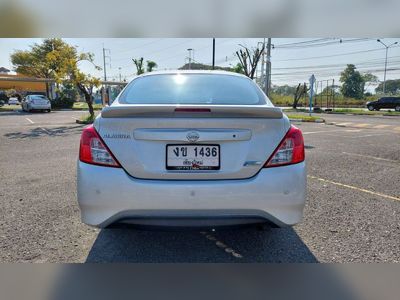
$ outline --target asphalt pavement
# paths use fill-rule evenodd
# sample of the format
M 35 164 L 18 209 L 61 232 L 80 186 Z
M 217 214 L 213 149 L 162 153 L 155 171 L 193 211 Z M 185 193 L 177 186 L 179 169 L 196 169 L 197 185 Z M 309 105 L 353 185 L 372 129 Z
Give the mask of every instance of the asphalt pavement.
M 343 115 L 322 115 L 331 125 L 311 123 L 297 123 L 304 133 L 308 170 L 308 193 L 303 222 L 291 228 L 273 229 L 258 231 L 253 228 L 222 230 L 169 231 L 165 230 L 122 227 L 98 230 L 81 223 L 76 197 L 76 163 L 82 126 L 74 122 L 84 112 L 74 111 L 54 111 L 49 114 L 40 113 L 0 112 L 0 262 L 272 262 L 400 262 L 400 141 L 400 117 L 351 116 Z M 353 124 L 370 124 L 357 127 Z

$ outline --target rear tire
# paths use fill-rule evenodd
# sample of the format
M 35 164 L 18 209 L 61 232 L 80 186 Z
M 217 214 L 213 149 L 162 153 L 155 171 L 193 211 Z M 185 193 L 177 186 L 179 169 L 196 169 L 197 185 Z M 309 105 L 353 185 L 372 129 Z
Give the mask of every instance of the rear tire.
M 373 111 L 374 110 L 373 106 L 369 106 L 367 107 L 369 111 Z
M 47 112 L 50 113 L 51 111 L 51 109 L 48 109 Z

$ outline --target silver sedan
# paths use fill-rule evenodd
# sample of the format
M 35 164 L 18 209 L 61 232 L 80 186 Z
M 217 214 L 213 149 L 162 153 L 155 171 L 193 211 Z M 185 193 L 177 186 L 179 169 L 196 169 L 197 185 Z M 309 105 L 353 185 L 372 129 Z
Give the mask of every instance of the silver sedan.
M 147 73 L 132 80 L 111 106 L 105 107 L 92 125 L 84 129 L 81 136 L 78 166 L 78 198 L 83 222 L 98 227 L 104 227 L 116 222 L 172 226 L 208 226 L 268 223 L 279 226 L 286 226 L 298 223 L 302 218 L 306 195 L 306 175 L 304 145 L 301 131 L 292 125 L 281 109 L 275 107 L 256 84 L 247 77 L 234 73 L 218 71 L 169 71 Z
M 30 95 L 26 96 L 21 105 L 23 110 L 29 112 L 35 110 L 45 111 L 50 112 L 51 110 L 51 104 L 49 99 L 42 95 Z

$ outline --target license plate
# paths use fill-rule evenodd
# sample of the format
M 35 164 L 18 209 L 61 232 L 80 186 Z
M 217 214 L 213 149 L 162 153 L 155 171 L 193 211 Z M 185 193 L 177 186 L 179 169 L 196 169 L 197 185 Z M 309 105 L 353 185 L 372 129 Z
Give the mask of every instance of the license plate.
M 220 145 L 178 145 L 174 145 L 167 145 L 166 154 L 166 168 L 169 170 L 220 170 Z

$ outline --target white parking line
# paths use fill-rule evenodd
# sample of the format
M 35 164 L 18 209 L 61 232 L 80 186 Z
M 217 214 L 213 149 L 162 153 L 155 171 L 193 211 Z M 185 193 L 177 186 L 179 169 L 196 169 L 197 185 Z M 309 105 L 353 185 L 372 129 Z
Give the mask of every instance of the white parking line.
M 391 126 L 392 125 L 381 124 L 379 125 L 377 125 L 372 128 L 378 129 L 381 129 L 386 128 Z
M 307 132 L 303 132 L 303 135 L 319 133 L 323 133 L 338 132 L 359 132 L 362 130 L 360 129 L 353 129 L 345 130 L 342 129 L 338 130 L 333 130 L 321 131 Z
M 373 156 L 366 155 L 354 153 L 342 152 L 342 153 L 347 155 L 363 157 L 371 159 L 386 161 L 391 162 L 400 163 L 400 161 L 396 160 L 387 159 Z
M 352 122 L 348 122 L 346 123 L 335 123 L 336 126 L 345 127 L 348 125 L 354 124 Z
M 322 182 L 328 183 L 339 186 L 344 187 L 362 192 L 370 194 L 376 196 L 378 196 L 392 200 L 399 201 L 400 201 L 400 198 L 372 191 L 345 184 L 340 183 L 325 179 L 309 175 L 306 177 L 313 179 L 318 180 Z
M 27 118 L 24 118 L 32 124 L 34 124 L 34 123 L 31 119 Z
M 358 124 L 354 124 L 353 127 L 367 127 L 371 125 L 372 124 L 366 123 L 356 123 Z
M 371 134 L 361 135 L 353 137 L 350 137 L 354 139 L 360 138 L 371 137 L 376 136 L 380 136 L 378 137 L 385 135 L 393 135 L 390 133 L 378 133 L 374 134 Z

